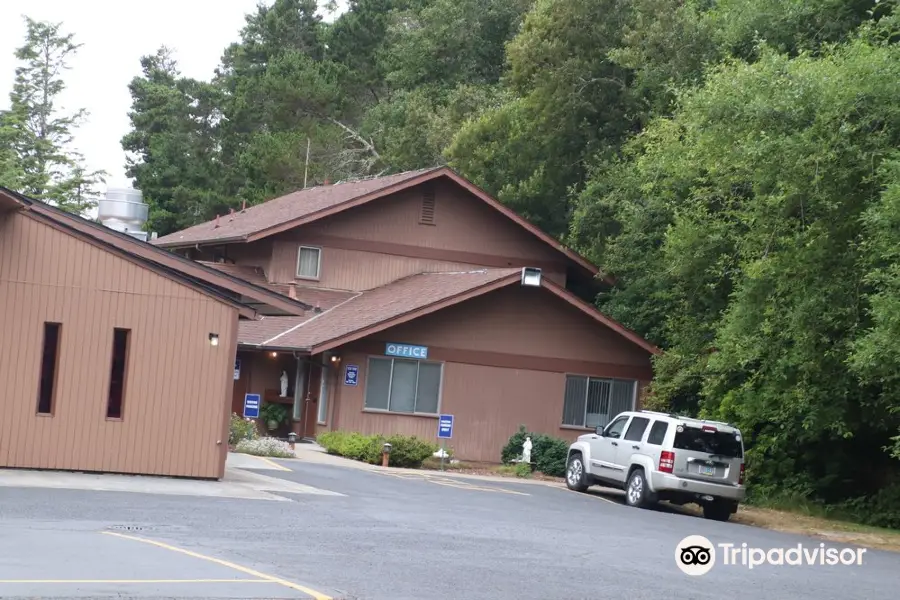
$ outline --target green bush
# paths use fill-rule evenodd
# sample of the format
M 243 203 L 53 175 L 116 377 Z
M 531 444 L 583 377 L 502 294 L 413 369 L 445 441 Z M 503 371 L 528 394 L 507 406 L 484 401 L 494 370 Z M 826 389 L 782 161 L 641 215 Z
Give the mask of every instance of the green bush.
M 383 443 L 391 443 L 392 449 L 389 459 L 389 466 L 415 468 L 420 467 L 423 461 L 439 450 L 437 444 L 420 439 L 414 436 L 408 436 L 396 434 L 386 437 L 379 435 L 368 436 L 356 432 L 336 431 L 322 433 L 317 437 L 317 441 L 328 453 L 372 464 L 381 464 Z
M 229 444 L 233 446 L 244 440 L 256 440 L 259 436 L 255 422 L 246 419 L 236 413 L 232 413 L 230 423 L 229 440 Z
M 530 477 L 532 473 L 532 469 L 531 465 L 523 462 L 515 464 L 514 471 L 517 477 L 525 478 Z
M 526 437 L 531 436 L 532 446 L 531 458 L 536 470 L 546 475 L 560 477 L 564 475 L 568 450 L 570 444 L 565 440 L 544 434 L 528 432 L 525 426 L 520 426 L 518 431 L 512 435 L 501 451 L 501 461 L 505 464 L 509 464 L 521 456 L 522 448 Z

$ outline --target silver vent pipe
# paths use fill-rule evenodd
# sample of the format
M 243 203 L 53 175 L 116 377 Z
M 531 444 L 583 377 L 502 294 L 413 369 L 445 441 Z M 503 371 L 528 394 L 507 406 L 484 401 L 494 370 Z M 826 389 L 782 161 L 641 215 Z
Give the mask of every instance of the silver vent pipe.
M 98 220 L 105 226 L 111 229 L 125 233 L 146 242 L 150 234 L 143 230 L 148 218 L 148 205 L 143 202 L 142 191 L 131 188 L 108 188 L 104 198 L 98 201 Z

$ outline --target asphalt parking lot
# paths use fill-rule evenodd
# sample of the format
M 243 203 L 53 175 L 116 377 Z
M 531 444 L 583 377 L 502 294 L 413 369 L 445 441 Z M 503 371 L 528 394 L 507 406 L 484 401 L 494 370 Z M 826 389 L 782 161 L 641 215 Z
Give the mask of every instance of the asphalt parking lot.
M 337 598 L 376 600 L 629 598 L 744 599 L 771 597 L 782 599 L 895 598 L 900 555 L 869 550 L 861 566 L 763 566 L 752 570 L 739 566 L 718 565 L 702 577 L 690 577 L 677 569 L 674 558 L 677 543 L 688 535 L 704 535 L 713 542 L 763 547 L 819 546 L 818 540 L 660 511 L 641 511 L 623 506 L 613 498 L 538 485 L 488 481 L 430 474 L 380 473 L 298 461 L 278 461 L 286 470 L 253 471 L 267 478 L 333 494 L 271 492 L 281 500 L 0 486 L 0 597 L 91 598 Z

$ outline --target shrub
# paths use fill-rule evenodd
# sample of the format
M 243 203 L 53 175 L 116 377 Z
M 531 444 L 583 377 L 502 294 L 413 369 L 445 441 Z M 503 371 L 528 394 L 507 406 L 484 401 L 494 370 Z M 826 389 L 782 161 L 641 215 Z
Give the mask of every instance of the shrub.
M 259 435 L 255 424 L 252 420 L 246 419 L 236 413 L 232 413 L 230 423 L 229 440 L 229 444 L 233 446 L 244 440 L 251 440 L 258 439 Z
M 416 468 L 420 467 L 423 461 L 433 455 L 438 449 L 437 444 L 422 440 L 414 436 L 408 436 L 396 434 L 386 437 L 379 435 L 367 436 L 356 432 L 332 431 L 317 435 L 317 441 L 328 453 L 372 464 L 380 464 L 384 442 L 391 443 L 392 449 L 389 459 L 389 466 Z
M 564 476 L 569 445 L 565 440 L 544 434 L 528 432 L 525 426 L 520 426 L 518 431 L 512 435 L 501 451 L 501 462 L 509 464 L 521 457 L 522 447 L 526 437 L 530 436 L 532 440 L 532 447 L 531 458 L 536 470 L 546 475 L 559 477 Z
M 246 439 L 239 441 L 235 449 L 236 452 L 259 456 L 283 458 L 294 458 L 295 454 L 287 443 L 278 439 L 269 437 L 265 437 L 257 439 Z
M 526 478 L 531 476 L 532 472 L 532 469 L 530 464 L 522 462 L 515 464 L 514 471 L 515 475 L 518 477 Z

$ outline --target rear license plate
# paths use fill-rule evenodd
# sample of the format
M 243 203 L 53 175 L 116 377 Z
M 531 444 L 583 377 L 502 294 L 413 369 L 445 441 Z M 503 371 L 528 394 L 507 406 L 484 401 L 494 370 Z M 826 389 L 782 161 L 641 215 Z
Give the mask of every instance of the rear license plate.
M 704 475 L 711 476 L 715 476 L 715 467 L 703 465 L 699 465 L 699 474 Z

